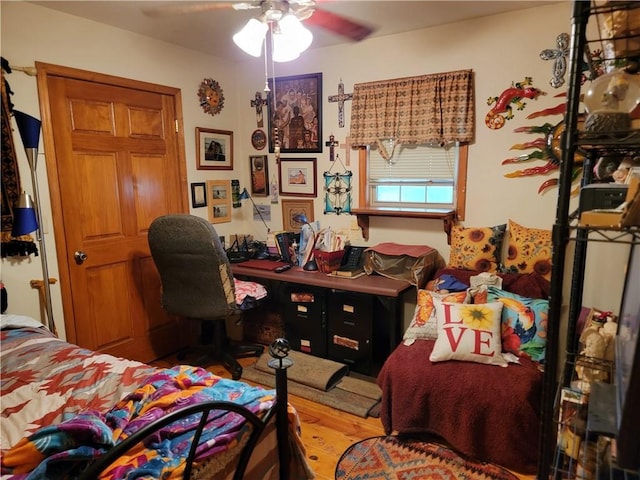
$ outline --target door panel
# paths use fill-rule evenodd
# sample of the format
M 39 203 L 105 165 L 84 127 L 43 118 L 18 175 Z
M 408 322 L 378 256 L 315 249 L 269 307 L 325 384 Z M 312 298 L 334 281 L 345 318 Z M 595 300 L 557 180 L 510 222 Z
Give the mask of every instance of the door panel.
M 159 215 L 188 211 L 183 139 L 175 129 L 179 123 L 176 113 L 179 97 L 178 92 L 163 93 L 167 88 L 69 69 L 70 75 L 48 74 L 42 84 L 46 89 L 50 117 L 43 118 L 43 129 L 54 146 L 47 150 L 47 164 L 52 194 L 57 249 L 62 281 L 68 280 L 68 287 L 62 288 L 67 338 L 83 347 L 141 361 L 149 361 L 176 350 L 182 343 L 176 319 L 165 313 L 160 304 L 160 280 L 150 255 L 147 240 L 148 225 Z M 75 252 L 85 252 L 86 261 L 76 263 Z

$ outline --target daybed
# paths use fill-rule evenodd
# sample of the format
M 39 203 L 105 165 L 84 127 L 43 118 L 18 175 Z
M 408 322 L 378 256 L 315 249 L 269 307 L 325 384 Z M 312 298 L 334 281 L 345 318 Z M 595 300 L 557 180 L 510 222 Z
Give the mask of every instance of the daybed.
M 286 402 L 286 397 L 277 398 L 274 391 L 215 376 L 201 368 L 183 365 L 166 370 L 86 350 L 58 339 L 34 320 L 26 317 L 2 315 L 1 339 L 2 395 L 1 399 L 2 463 L 2 479 L 43 478 L 184 478 L 225 479 L 236 478 L 269 479 L 281 478 L 289 470 L 291 479 L 314 478 L 304 459 L 304 448 L 300 442 L 297 413 Z M 289 468 L 280 468 L 279 455 L 290 457 Z M 134 448 L 126 452 L 122 451 L 129 441 Z M 138 434 L 147 440 L 139 444 Z M 289 447 L 279 451 L 278 443 Z M 276 436 L 286 434 L 277 441 Z
M 538 450 L 542 377 L 541 362 L 526 354 L 516 357 L 519 363 L 510 363 L 504 367 L 472 361 L 430 361 L 438 340 L 422 337 L 413 330 L 413 340 L 406 335 L 404 341 L 391 354 L 383 366 L 377 380 L 383 392 L 381 407 L 381 420 L 387 435 L 393 432 L 403 435 L 435 434 L 459 452 L 483 461 L 492 462 L 525 474 L 535 473 Z M 545 299 L 538 302 L 548 305 L 549 282 L 537 273 L 523 274 L 497 274 L 502 280 L 502 291 L 512 292 L 526 298 Z M 469 279 L 479 272 L 457 269 L 443 269 L 436 273 L 435 278 L 453 278 L 469 286 Z M 546 320 L 544 312 L 536 322 L 540 335 L 544 336 L 543 330 Z M 541 349 L 532 349 L 540 359 Z M 468 302 L 467 292 L 462 291 L 462 295 Z M 456 300 L 444 297 L 443 302 Z

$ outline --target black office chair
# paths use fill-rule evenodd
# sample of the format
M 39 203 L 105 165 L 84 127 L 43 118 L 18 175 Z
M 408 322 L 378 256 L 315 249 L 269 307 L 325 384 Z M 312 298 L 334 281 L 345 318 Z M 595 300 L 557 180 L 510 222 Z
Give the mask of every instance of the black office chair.
M 215 229 L 208 221 L 196 216 L 183 214 L 163 216 L 156 218 L 149 227 L 148 240 L 153 260 L 160 275 L 162 287 L 162 306 L 169 313 L 201 322 L 201 350 L 215 361 L 222 363 L 236 381 L 242 374 L 242 368 L 236 358 L 246 356 L 259 356 L 265 347 L 258 345 L 234 345 L 227 335 L 225 322 L 227 318 L 240 315 L 241 311 L 236 303 L 234 279 L 228 259 Z

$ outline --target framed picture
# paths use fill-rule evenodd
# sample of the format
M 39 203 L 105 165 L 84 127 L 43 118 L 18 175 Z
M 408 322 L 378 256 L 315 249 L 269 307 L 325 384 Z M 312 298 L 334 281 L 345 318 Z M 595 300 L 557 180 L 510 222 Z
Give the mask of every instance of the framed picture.
M 259 155 L 255 156 L 250 156 L 251 188 L 251 192 L 252 196 L 265 197 L 269 195 L 268 170 L 268 159 L 267 155 Z
M 192 207 L 194 208 L 205 207 L 207 204 L 206 185 L 203 181 L 202 183 L 191 183 L 191 189 Z
M 253 147 L 257 150 L 262 150 L 265 148 L 267 139 L 266 134 L 263 129 L 256 129 L 251 136 L 251 142 Z
M 197 170 L 233 170 L 233 131 L 215 130 L 196 127 L 196 144 L 197 166 Z
M 283 195 L 316 197 L 317 189 L 317 170 L 315 158 L 280 158 L 279 167 L 279 192 Z
M 277 127 L 281 153 L 322 153 L 322 118 L 321 114 L 322 100 L 322 73 L 284 77 L 277 77 L 268 81 L 273 90 L 269 104 L 269 152 L 274 153 L 276 140 L 275 127 Z
M 208 210 L 208 218 L 211 223 L 222 223 L 231 221 L 231 184 L 230 180 L 207 180 Z
M 309 223 L 314 222 L 314 209 L 313 200 L 288 200 L 282 199 L 283 229 L 286 231 L 300 232 L 302 224 L 293 220 L 293 217 L 300 214 L 305 215 Z

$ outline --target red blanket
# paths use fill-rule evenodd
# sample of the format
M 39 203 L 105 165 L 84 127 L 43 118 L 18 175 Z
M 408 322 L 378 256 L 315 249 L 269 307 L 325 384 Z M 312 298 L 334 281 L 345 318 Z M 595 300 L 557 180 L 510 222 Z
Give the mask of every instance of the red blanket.
M 386 434 L 396 431 L 403 434 L 432 433 L 441 437 L 458 451 L 481 460 L 495 463 L 523 474 L 533 474 L 536 470 L 538 450 L 540 398 L 542 375 L 535 362 L 522 357 L 521 365 L 511 364 L 506 368 L 469 362 L 453 361 L 432 363 L 428 360 L 435 342 L 428 340 L 420 340 L 409 346 L 399 345 L 385 362 L 377 381 L 383 392 L 381 418 Z

